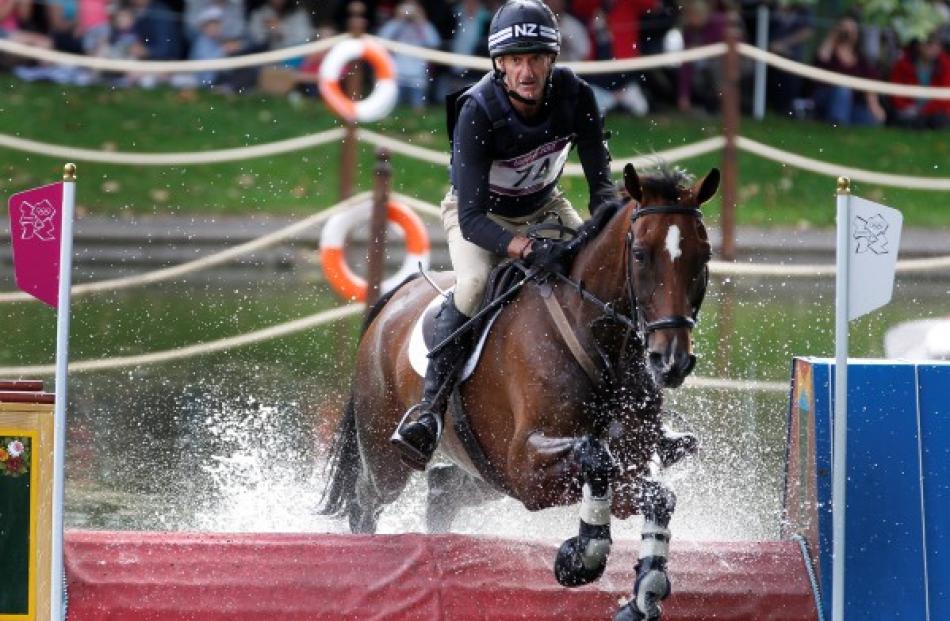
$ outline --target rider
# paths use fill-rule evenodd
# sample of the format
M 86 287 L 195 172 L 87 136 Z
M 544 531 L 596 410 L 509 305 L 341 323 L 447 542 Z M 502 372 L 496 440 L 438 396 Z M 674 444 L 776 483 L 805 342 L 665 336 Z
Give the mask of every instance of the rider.
M 570 149 L 576 144 L 590 192 L 590 213 L 612 213 L 620 204 L 612 181 L 602 121 L 591 87 L 569 69 L 553 66 L 560 50 L 560 34 L 554 13 L 540 0 L 508 0 L 497 10 L 490 24 L 488 42 L 493 69 L 474 85 L 448 100 L 449 127 L 452 145 L 451 186 L 440 207 L 457 284 L 442 305 L 435 322 L 434 344 L 443 342 L 476 312 L 491 269 L 505 258 L 521 259 L 530 265 L 554 268 L 564 259 L 568 247 L 562 241 L 530 239 L 524 231 L 554 214 L 561 224 L 576 230 L 584 222 L 557 186 Z M 459 360 L 468 355 L 474 337 L 466 332 L 432 355 L 426 372 L 422 401 L 408 411 L 390 441 L 399 449 L 406 464 L 423 471 L 441 437 L 448 389 L 439 394 L 441 386 L 448 384 Z

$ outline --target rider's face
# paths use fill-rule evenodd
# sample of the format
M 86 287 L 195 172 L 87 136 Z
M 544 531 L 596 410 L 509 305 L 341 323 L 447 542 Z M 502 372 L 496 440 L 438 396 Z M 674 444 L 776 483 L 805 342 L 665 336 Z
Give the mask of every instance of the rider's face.
M 514 54 L 502 56 L 497 59 L 498 67 L 505 75 L 504 79 L 509 90 L 513 91 L 525 98 L 539 101 L 543 93 L 546 79 L 552 63 L 552 55 L 544 53 L 528 53 L 526 54 Z

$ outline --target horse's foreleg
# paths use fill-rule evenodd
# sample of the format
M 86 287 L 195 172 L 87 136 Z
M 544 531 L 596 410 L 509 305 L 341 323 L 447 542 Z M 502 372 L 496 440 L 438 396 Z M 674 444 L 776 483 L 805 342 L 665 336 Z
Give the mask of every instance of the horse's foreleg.
M 600 578 L 605 568 L 611 545 L 610 527 L 612 494 L 610 485 L 615 466 L 613 460 L 604 443 L 594 438 L 586 437 L 574 446 L 574 453 L 581 470 L 583 482 L 579 534 L 567 540 L 560 546 L 555 562 L 554 571 L 557 581 L 564 586 L 571 587 L 588 584 Z
M 638 562 L 635 567 L 636 577 L 630 601 L 620 609 L 614 617 L 614 621 L 651 621 L 660 619 L 661 609 L 659 602 L 667 598 L 671 591 L 671 583 L 667 573 L 667 559 L 669 551 L 670 534 L 669 523 L 675 509 L 676 499 L 672 491 L 656 482 L 644 480 L 636 493 L 635 500 L 644 518 Z

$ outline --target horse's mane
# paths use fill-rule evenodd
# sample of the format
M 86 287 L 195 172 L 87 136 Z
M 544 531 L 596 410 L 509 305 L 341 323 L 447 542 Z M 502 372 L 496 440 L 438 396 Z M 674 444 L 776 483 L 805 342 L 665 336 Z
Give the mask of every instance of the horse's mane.
M 640 177 L 641 185 L 645 193 L 661 197 L 665 200 L 673 202 L 679 199 L 679 192 L 693 183 L 693 176 L 681 168 L 672 165 L 659 159 L 657 166 Z
M 685 170 L 666 161 L 661 158 L 655 157 L 651 166 L 637 173 L 644 193 L 661 198 L 672 203 L 678 199 L 681 190 L 690 186 L 694 180 L 694 176 Z M 631 199 L 625 187 L 620 189 L 623 195 L 627 200 Z

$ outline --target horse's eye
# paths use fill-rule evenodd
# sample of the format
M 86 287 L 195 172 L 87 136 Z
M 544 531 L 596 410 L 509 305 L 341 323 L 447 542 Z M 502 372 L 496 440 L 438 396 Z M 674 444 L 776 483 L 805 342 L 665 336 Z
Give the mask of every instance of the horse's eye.
M 635 247 L 631 249 L 631 254 L 635 262 L 643 264 L 646 261 L 647 255 L 646 251 L 644 249 Z

